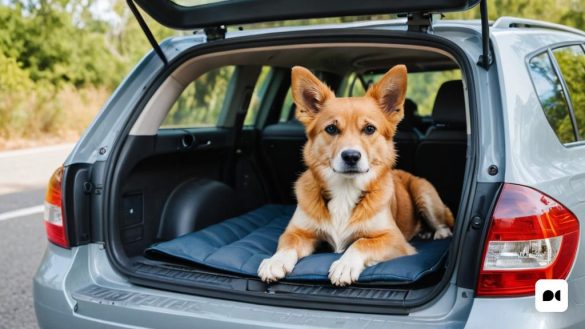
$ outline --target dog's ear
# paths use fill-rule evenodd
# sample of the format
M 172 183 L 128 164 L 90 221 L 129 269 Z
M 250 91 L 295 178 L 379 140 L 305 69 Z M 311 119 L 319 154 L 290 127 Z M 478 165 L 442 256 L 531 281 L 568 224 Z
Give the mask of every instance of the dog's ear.
M 335 96 L 331 89 L 316 77 L 306 68 L 300 66 L 296 66 L 292 68 L 291 78 L 292 96 L 296 106 L 296 116 L 299 121 L 306 125 L 312 121 L 316 114 L 320 112 L 325 101 Z
M 404 116 L 404 112 L 403 108 L 407 89 L 407 70 L 405 65 L 397 65 L 392 68 L 376 83 L 369 88 L 366 95 L 375 99 L 389 120 L 394 124 L 398 124 Z

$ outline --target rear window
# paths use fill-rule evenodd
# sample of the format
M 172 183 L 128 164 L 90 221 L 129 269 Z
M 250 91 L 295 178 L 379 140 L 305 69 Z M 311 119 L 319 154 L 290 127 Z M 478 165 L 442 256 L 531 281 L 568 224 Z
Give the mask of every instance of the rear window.
M 548 121 L 561 143 L 565 144 L 582 140 L 585 136 L 585 53 L 582 45 L 572 45 L 547 50 L 531 58 L 528 64 L 530 74 L 544 113 Z
M 560 80 L 555 71 L 551 60 L 546 52 L 532 58 L 529 63 L 530 72 L 537 94 L 542 106 L 545 115 L 549 123 L 562 143 L 567 143 L 575 141 L 568 105 L 565 98 Z
M 585 139 L 585 54 L 582 46 L 578 45 L 554 49 L 553 52 L 554 56 L 558 65 L 568 90 L 568 96 L 575 118 L 578 133 L 581 140 Z

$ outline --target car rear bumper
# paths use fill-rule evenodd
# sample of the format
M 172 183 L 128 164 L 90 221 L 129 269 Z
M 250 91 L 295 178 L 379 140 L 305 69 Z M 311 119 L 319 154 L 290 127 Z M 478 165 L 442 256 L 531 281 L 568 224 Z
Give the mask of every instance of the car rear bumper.
M 65 326 L 75 328 L 121 328 L 136 327 L 159 328 L 191 328 L 195 325 L 202 328 L 285 328 L 308 327 L 331 328 L 376 328 L 397 327 L 420 328 L 463 328 L 472 303 L 472 298 L 457 298 L 457 296 L 470 296 L 470 291 L 463 292 L 452 286 L 431 306 L 407 315 L 387 315 L 311 310 L 261 305 L 208 298 L 153 289 L 130 284 L 112 269 L 102 246 L 93 244 L 66 250 L 50 244 L 34 279 L 34 297 L 36 313 L 40 328 L 61 328 Z
M 540 313 L 535 308 L 535 304 L 534 297 L 502 298 L 476 298 L 475 300 L 467 322 L 465 328 L 585 328 L 585 305 L 579 305 L 570 297 L 571 291 L 569 287 L 569 307 L 566 312 L 558 313 Z

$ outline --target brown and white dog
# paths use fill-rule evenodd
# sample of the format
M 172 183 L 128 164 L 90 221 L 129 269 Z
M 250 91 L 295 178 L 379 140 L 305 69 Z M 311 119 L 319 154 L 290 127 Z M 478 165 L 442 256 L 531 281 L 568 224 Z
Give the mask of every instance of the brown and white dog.
M 336 252 L 345 252 L 329 269 L 329 279 L 334 285 L 343 286 L 354 283 L 365 268 L 390 259 L 417 253 L 408 241 L 426 227 L 434 231 L 434 239 L 450 237 L 454 220 L 451 212 L 443 203 L 434 187 L 426 180 L 394 168 L 396 157 L 393 139 L 398 124 L 404 116 L 403 107 L 407 86 L 407 71 L 405 65 L 398 65 L 389 70 L 377 83 L 371 86 L 364 97 L 337 98 L 332 91 L 308 70 L 299 66 L 292 68 L 292 94 L 297 107 L 296 117 L 305 126 L 308 139 L 303 152 L 304 160 L 308 168 L 296 182 L 295 189 L 298 205 L 290 222 L 279 240 L 277 251 L 272 257 L 264 260 L 259 267 L 258 274 L 263 281 L 268 282 L 279 280 L 292 271 L 298 260 L 313 253 L 319 241 L 327 241 Z

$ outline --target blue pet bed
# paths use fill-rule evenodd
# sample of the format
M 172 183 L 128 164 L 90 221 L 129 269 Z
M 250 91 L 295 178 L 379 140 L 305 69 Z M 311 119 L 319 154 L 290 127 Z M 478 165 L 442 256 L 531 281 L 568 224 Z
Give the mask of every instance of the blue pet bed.
M 295 206 L 281 205 L 267 205 L 253 211 L 192 233 L 187 234 L 172 240 L 155 244 L 146 250 L 147 256 L 159 258 L 166 255 L 224 271 L 256 277 L 257 270 L 262 260 L 273 255 L 276 250 L 278 241 L 294 211 Z M 450 239 L 438 240 L 425 240 L 415 239 L 410 242 L 418 251 L 416 255 L 401 257 L 366 268 L 359 278 L 358 282 L 367 282 L 380 281 L 396 283 L 411 283 L 440 268 L 448 250 Z M 298 281 L 328 281 L 328 271 L 331 264 L 342 255 L 337 253 L 316 253 L 300 260 L 286 279 Z

